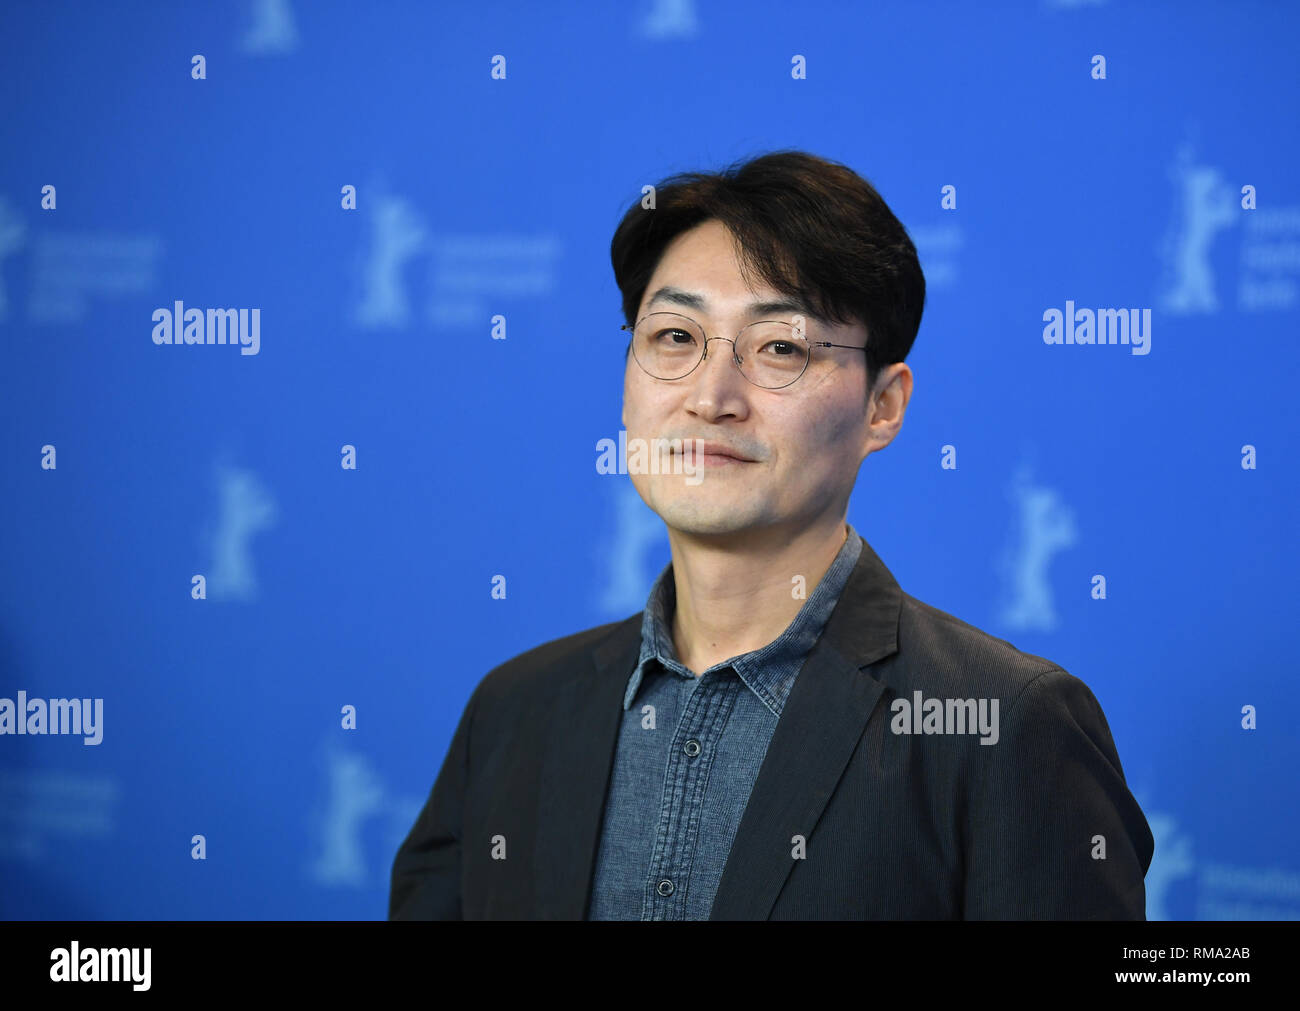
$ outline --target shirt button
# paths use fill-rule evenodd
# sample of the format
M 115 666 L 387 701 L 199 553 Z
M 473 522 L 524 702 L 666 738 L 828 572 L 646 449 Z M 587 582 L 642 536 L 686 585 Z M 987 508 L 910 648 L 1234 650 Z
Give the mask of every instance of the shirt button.
M 686 742 L 683 749 L 685 754 L 690 757 L 695 757 L 699 755 L 702 749 L 698 740 L 692 739 Z
M 657 886 L 657 890 L 659 895 L 666 897 L 671 895 L 675 889 L 672 881 L 665 878 L 660 881 Z

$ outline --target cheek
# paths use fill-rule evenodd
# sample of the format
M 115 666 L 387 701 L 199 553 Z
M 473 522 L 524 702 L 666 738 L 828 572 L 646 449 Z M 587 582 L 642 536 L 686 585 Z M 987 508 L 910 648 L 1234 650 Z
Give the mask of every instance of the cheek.
M 628 374 L 625 378 L 623 396 L 623 415 L 625 428 L 634 428 L 640 415 L 642 399 L 633 378 Z
M 855 453 L 858 435 L 864 422 L 858 415 L 853 414 L 852 405 L 841 404 L 835 409 L 815 409 L 789 416 L 775 424 L 787 435 L 782 439 L 784 462 L 790 483 L 799 487 L 825 484 L 836 475 L 840 475 L 856 460 Z
M 855 414 L 851 405 L 846 405 L 843 410 L 827 415 L 824 420 L 824 437 L 828 450 L 837 455 L 841 455 L 849 450 L 865 422 L 860 413 Z
M 625 396 L 623 416 L 625 427 L 629 432 L 641 428 L 641 408 L 640 401 L 634 396 Z
M 623 403 L 623 413 L 626 428 L 630 431 L 634 429 L 643 431 L 647 428 L 653 428 L 669 409 L 665 397 L 653 388 L 648 388 L 639 378 L 629 375 L 625 380 Z M 653 432 L 648 435 L 658 434 Z

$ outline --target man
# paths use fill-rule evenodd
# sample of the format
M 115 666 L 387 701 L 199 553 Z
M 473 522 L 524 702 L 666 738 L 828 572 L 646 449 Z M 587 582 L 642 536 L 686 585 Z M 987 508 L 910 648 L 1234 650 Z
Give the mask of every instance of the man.
M 925 286 L 913 243 L 874 188 L 847 168 L 805 154 L 783 151 L 717 175 L 680 175 L 658 186 L 653 207 L 628 210 L 610 248 L 629 330 L 622 417 L 628 438 L 659 446 L 660 464 L 631 474 L 637 491 L 667 526 L 672 556 L 641 614 L 539 646 L 489 672 L 472 694 L 428 801 L 394 860 L 389 918 L 830 919 L 1144 918 L 1144 876 L 1154 848 L 1147 822 L 1128 789 L 1103 712 L 1080 679 L 905 594 L 845 516 L 860 463 L 899 432 L 913 384 L 905 358 L 919 329 Z

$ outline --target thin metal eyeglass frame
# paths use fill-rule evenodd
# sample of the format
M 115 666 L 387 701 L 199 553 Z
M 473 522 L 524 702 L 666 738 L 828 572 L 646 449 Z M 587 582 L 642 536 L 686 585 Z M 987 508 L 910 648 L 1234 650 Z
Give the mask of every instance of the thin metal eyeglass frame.
M 794 337 L 792 331 L 792 339 L 804 340 L 810 349 L 802 371 L 787 383 L 777 387 L 766 387 L 756 383 L 745 375 L 736 351 L 736 344 L 744 330 L 761 323 L 780 323 L 795 329 L 787 320 L 757 320 L 741 328 L 734 339 L 722 337 L 709 337 L 703 326 L 691 317 L 675 312 L 664 310 L 646 314 L 631 325 L 626 324 L 620 325 L 620 330 L 632 332 L 634 338 L 636 328 L 652 315 L 675 315 L 692 323 L 704 337 L 701 356 L 691 368 L 680 376 L 669 379 L 651 374 L 635 355 L 635 343 L 633 342 L 633 358 L 646 374 L 662 381 L 678 381 L 687 377 L 707 358 L 708 345 L 711 340 L 723 340 L 733 344 L 732 359 L 744 379 L 756 388 L 774 390 L 787 388 L 797 382 L 806 372 L 813 358 L 811 347 L 829 347 L 866 351 L 869 359 L 871 354 L 869 346 L 840 345 L 834 342 L 809 340 L 806 336 Z

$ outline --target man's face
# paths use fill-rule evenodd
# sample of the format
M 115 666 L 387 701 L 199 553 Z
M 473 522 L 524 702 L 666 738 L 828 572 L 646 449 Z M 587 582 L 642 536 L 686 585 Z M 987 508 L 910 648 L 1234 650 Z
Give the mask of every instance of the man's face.
M 687 377 L 669 382 L 651 377 L 629 355 L 625 373 L 623 420 L 628 440 L 705 440 L 735 450 L 749 462 L 713 456 L 659 464 L 657 473 L 632 473 L 632 481 L 646 504 L 672 529 L 691 534 L 716 535 L 784 527 L 791 536 L 820 518 L 843 515 L 862 459 L 881 444 L 872 441 L 867 403 L 865 354 L 860 350 L 815 347 L 807 371 L 791 386 L 772 391 L 752 385 L 735 366 L 731 341 L 746 324 L 762 319 L 794 320 L 799 308 L 756 313 L 751 304 L 789 300 L 766 285 L 751 291 L 742 280 L 729 231 L 713 219 L 678 236 L 666 249 L 646 289 L 637 319 L 652 311 L 671 311 L 695 319 L 709 338 L 726 337 L 727 341 L 709 341 L 707 357 Z M 805 314 L 805 336 L 861 348 L 867 342 L 864 326 L 835 327 Z M 690 295 L 697 305 L 657 294 L 665 287 Z M 693 476 L 682 472 L 682 464 L 703 467 Z

